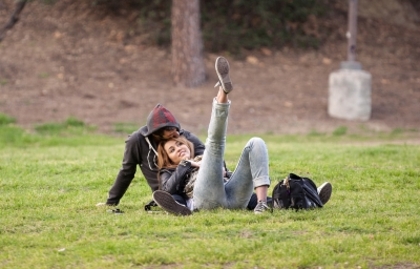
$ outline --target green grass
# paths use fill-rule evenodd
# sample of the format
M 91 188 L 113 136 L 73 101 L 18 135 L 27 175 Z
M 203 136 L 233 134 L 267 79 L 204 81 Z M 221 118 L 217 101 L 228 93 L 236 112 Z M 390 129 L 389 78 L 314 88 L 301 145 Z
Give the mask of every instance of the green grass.
M 144 211 L 143 207 L 152 197 L 142 175 L 138 172 L 119 207 L 125 214 L 112 214 L 94 204 L 104 202 L 121 164 L 125 137 L 109 137 L 96 134 L 88 127 L 74 119 L 53 128 L 38 127 L 36 133 L 29 133 L 13 125 L 13 120 L 0 126 L 0 268 L 259 268 L 418 268 L 420 264 L 420 233 L 418 227 L 420 220 L 420 165 L 420 145 L 393 144 L 404 137 L 404 132 L 363 136 L 353 136 L 346 134 L 344 126 L 334 133 L 300 136 L 263 135 L 270 150 L 270 166 L 273 185 L 290 172 L 311 177 L 318 185 L 328 179 L 334 186 L 332 199 L 323 209 L 306 211 L 276 211 L 272 214 L 257 216 L 248 211 L 219 210 L 196 213 L 189 217 L 176 217 L 160 211 L 151 214 Z M 228 136 L 226 159 L 229 167 L 233 168 L 244 144 L 251 135 Z
M 114 126 L 114 132 L 124 134 L 130 134 L 135 131 L 140 127 L 139 124 L 135 123 L 116 123 Z

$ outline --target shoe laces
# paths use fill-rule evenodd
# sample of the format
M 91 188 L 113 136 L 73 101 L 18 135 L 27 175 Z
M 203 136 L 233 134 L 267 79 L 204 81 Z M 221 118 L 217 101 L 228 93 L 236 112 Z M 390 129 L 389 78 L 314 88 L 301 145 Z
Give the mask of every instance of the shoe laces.
M 254 210 L 254 212 L 259 213 L 261 213 L 267 210 L 271 212 L 272 212 L 272 209 L 268 206 L 267 202 L 259 201 Z

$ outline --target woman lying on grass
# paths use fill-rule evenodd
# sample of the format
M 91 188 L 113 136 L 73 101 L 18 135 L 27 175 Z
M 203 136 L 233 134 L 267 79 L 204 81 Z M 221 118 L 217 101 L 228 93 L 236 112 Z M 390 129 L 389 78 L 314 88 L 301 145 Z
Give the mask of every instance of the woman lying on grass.
M 204 154 L 202 158 L 191 159 L 194 154 L 194 147 L 182 137 L 161 142 L 158 147 L 158 165 L 160 172 L 161 190 L 154 191 L 153 198 L 157 204 L 169 212 L 182 215 L 189 215 L 194 210 L 221 208 L 234 209 L 245 209 L 255 189 L 258 203 L 254 210 L 257 215 L 271 209 L 267 204 L 267 192 L 270 185 L 268 152 L 265 142 L 260 138 L 254 138 L 250 139 L 243 150 L 236 168 L 231 175 L 224 168 L 224 152 L 226 140 L 226 134 L 230 102 L 228 95 L 233 88 L 229 75 L 229 63 L 224 57 L 217 57 L 215 65 L 216 72 L 219 79 L 218 85 L 219 89 L 217 96 L 213 99 L 212 111 Z M 171 194 L 181 194 L 188 198 L 188 208 L 178 204 L 173 199 Z

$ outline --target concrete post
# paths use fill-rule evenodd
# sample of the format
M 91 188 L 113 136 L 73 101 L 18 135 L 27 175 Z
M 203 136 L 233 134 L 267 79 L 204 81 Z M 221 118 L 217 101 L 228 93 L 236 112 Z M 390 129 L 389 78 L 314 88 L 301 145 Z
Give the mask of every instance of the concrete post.
M 369 120 L 371 115 L 371 75 L 367 72 L 362 70 L 362 67 L 360 63 L 356 61 L 356 46 L 357 24 L 357 0 L 349 0 L 348 33 L 347 31 L 348 45 L 347 51 L 348 53 L 348 57 L 347 61 L 341 62 L 340 69 L 330 74 L 329 79 L 329 91 L 328 112 L 331 117 L 333 117 L 350 120 Z

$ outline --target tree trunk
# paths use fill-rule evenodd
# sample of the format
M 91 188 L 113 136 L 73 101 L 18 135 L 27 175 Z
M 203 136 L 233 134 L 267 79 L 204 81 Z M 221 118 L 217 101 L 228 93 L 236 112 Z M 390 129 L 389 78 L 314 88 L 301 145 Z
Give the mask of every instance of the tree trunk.
M 203 44 L 200 26 L 200 9 L 199 0 L 172 0 L 172 15 L 171 19 L 172 29 L 172 74 L 175 84 L 190 87 L 198 86 L 206 80 L 206 76 L 205 65 L 203 57 Z
M 5 36 L 7 31 L 13 28 L 14 25 L 18 22 L 20 14 L 25 6 L 25 5 L 27 2 L 27 0 L 18 0 L 15 5 L 15 9 L 11 16 L 9 20 L 1 30 L 0 28 L 0 43 L 4 38 Z

